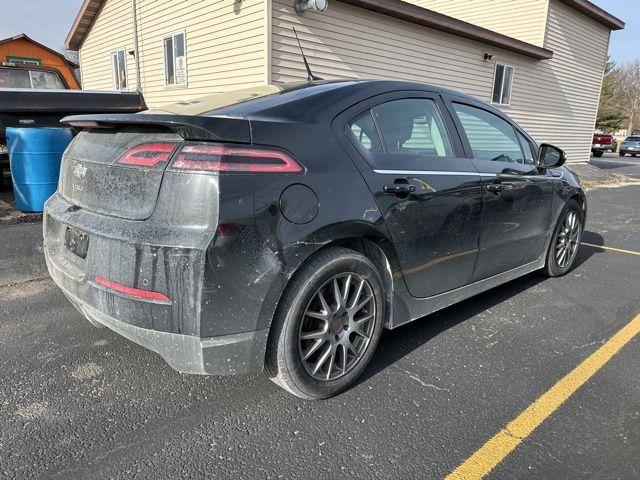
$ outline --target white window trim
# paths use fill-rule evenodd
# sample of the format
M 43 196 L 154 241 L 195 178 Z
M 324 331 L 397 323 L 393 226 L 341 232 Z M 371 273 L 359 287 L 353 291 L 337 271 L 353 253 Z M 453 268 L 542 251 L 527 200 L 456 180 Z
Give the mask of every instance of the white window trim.
M 186 30 L 180 30 L 182 31 L 177 31 L 164 35 L 162 39 L 163 63 L 163 67 L 164 89 L 177 89 L 184 88 L 188 87 L 188 62 L 187 51 Z M 167 61 L 165 45 L 165 39 L 170 38 L 177 36 L 178 35 L 183 35 L 184 39 L 184 46 L 185 68 L 185 79 L 183 83 L 175 83 L 171 84 L 167 83 L 166 67 Z M 175 38 L 173 41 L 174 54 L 175 52 Z M 174 57 L 174 73 L 175 71 L 175 55 Z
M 500 62 L 496 62 L 494 69 L 494 75 L 492 83 L 491 92 L 491 99 L 490 103 L 494 105 L 500 106 L 504 106 L 508 107 L 511 105 L 511 101 L 513 94 L 513 86 L 515 82 L 515 77 L 516 71 L 515 66 L 505 63 Z M 507 68 L 512 68 L 511 85 L 509 99 L 509 103 L 493 102 L 495 81 L 497 73 L 498 66 L 502 66 L 506 69 Z M 502 99 L 504 91 L 504 81 L 505 75 L 503 74 L 502 80 L 500 86 L 500 99 Z
M 128 91 L 129 87 L 129 82 L 127 64 L 127 53 L 126 49 L 122 48 L 111 52 L 110 57 L 112 74 L 113 76 L 113 86 L 115 91 Z M 119 83 L 120 83 L 118 54 L 122 51 L 124 55 L 124 63 L 125 79 L 126 85 L 124 88 L 120 88 Z M 117 72 L 114 73 L 113 64 L 114 56 L 116 60 L 116 66 Z

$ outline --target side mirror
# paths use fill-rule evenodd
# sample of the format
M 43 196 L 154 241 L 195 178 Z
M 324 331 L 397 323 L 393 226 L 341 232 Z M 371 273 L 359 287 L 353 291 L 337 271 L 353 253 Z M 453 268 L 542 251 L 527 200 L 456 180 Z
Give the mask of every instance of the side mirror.
M 562 166 L 566 161 L 566 156 L 565 152 L 561 149 L 550 144 L 544 143 L 540 145 L 539 152 L 539 167 L 547 169 L 552 168 L 556 168 Z

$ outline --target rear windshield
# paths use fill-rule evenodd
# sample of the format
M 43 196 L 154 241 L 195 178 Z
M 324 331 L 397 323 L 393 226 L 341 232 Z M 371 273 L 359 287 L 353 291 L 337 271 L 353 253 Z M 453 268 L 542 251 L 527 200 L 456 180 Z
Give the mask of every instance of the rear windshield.
M 53 72 L 32 69 L 28 69 L 4 67 L 0 67 L 0 88 L 46 89 L 63 89 L 65 88 L 61 80 L 57 74 Z
M 640 142 L 640 136 L 630 136 L 625 139 L 625 141 L 629 141 Z
M 161 106 L 156 109 L 145 112 L 148 113 L 161 113 L 163 112 L 181 115 L 200 115 L 211 111 L 271 95 L 277 94 L 283 91 L 283 88 L 273 85 L 267 85 L 235 90 L 227 92 L 214 94 Z

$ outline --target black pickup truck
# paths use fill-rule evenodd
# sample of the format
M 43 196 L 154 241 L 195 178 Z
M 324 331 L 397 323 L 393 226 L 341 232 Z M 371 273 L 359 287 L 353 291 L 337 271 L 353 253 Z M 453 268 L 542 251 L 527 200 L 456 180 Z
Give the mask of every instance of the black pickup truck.
M 119 92 L 52 89 L 36 89 L 0 88 L 0 175 L 4 169 L 9 169 L 9 164 L 6 143 L 6 127 L 49 127 L 60 126 L 59 120 L 66 116 L 74 114 L 121 113 L 136 113 L 147 109 L 142 94 L 135 92 Z

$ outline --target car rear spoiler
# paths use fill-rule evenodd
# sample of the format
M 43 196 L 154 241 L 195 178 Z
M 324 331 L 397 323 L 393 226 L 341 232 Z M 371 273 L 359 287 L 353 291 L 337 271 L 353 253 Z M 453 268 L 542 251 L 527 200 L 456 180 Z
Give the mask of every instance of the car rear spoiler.
M 104 114 L 68 116 L 62 119 L 60 123 L 65 123 L 75 127 L 88 128 L 112 128 L 125 125 L 157 125 L 169 128 L 186 140 L 219 141 L 237 143 L 251 143 L 250 122 L 244 118 L 221 116 L 204 116 L 161 114 L 144 114 Z

